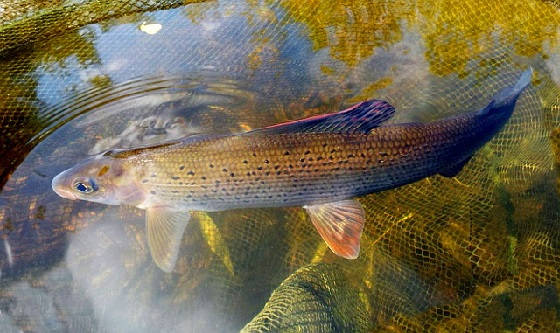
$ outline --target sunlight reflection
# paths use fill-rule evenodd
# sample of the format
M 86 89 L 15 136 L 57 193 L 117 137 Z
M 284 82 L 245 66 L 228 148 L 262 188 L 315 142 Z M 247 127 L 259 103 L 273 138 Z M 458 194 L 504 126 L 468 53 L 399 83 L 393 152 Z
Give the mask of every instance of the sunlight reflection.
M 139 27 L 140 30 L 148 34 L 153 35 L 157 33 L 162 29 L 162 25 L 157 23 L 147 23 L 143 22 Z
M 153 264 L 147 250 L 142 229 L 137 233 L 129 231 L 140 229 L 144 222 L 142 217 L 128 214 L 124 223 L 119 209 L 110 208 L 103 219 L 90 227 L 71 236 L 66 256 L 66 262 L 75 282 L 92 303 L 96 318 L 101 328 L 116 332 L 140 332 L 193 330 L 198 331 L 211 331 L 217 327 L 228 327 L 228 323 L 224 322 L 224 314 L 219 312 L 210 300 L 194 302 L 191 307 L 179 307 L 175 306 L 179 283 L 172 274 L 164 274 Z M 181 256 L 190 256 L 183 250 Z
M 3 241 L 4 243 L 4 247 L 9 265 L 12 266 L 13 264 L 13 258 L 12 254 L 11 247 L 7 239 L 5 237 Z

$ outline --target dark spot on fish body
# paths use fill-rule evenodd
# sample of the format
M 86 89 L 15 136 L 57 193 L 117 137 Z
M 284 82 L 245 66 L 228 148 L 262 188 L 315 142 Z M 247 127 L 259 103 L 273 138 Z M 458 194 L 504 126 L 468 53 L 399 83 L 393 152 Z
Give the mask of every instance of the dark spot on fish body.
M 247 160 L 243 160 L 244 165 L 245 164 L 248 164 L 248 161 Z
M 208 178 L 206 176 L 202 176 L 201 178 L 202 180 L 206 180 Z
M 181 177 L 175 176 L 171 176 L 171 179 L 176 180 L 177 180 Z
M 222 170 L 223 172 L 227 172 L 229 171 L 225 168 L 223 168 Z
M 284 156 L 286 156 L 290 155 L 290 152 L 289 151 L 285 151 L 284 154 Z
M 214 168 L 214 165 L 213 164 L 209 164 L 210 169 L 211 168 Z
M 153 195 L 156 195 L 158 193 L 156 191 L 152 190 L 149 192 Z
M 257 170 L 261 170 L 264 168 L 262 166 L 258 166 L 257 169 Z
M 184 165 L 180 165 L 182 166 L 179 166 L 179 170 L 184 170 L 185 166 Z
M 148 183 L 148 179 L 143 179 L 142 182 L 144 184 Z
M 265 164 L 269 164 L 269 160 L 267 159 L 265 160 L 264 161 Z
M 233 172 L 229 175 L 232 177 L 236 176 L 235 175 Z
M 194 171 L 190 170 L 187 174 L 187 175 L 192 176 L 194 176 L 195 172 L 194 174 Z

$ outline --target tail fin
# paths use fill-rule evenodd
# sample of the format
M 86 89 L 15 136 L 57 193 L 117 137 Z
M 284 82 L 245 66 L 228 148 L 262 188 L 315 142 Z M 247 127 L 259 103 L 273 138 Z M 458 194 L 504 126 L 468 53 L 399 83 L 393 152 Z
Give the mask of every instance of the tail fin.
M 515 85 L 503 89 L 495 95 L 489 104 L 484 108 L 478 112 L 479 115 L 483 115 L 492 112 L 492 110 L 500 109 L 507 106 L 513 106 L 519 96 L 527 87 L 530 84 L 533 72 L 532 68 L 530 67 L 522 73 Z

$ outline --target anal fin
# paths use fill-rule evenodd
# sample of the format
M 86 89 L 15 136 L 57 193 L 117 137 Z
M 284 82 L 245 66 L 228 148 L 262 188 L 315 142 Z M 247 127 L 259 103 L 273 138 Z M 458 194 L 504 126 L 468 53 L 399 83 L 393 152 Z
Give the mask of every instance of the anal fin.
M 184 231 L 191 217 L 189 212 L 180 212 L 170 211 L 165 208 L 150 208 L 146 210 L 146 230 L 148 243 L 152 257 L 157 266 L 167 273 L 171 272 L 175 265 Z
M 439 171 L 439 174 L 445 177 L 455 177 L 463 168 L 470 160 L 473 156 L 470 156 L 464 160 L 460 161 L 460 162 L 447 167 Z
M 360 251 L 360 239 L 365 220 L 365 213 L 359 202 L 355 200 L 344 200 L 338 202 L 314 205 L 304 207 L 309 214 L 312 222 L 321 236 L 325 241 L 331 250 L 336 254 L 347 259 L 356 259 Z

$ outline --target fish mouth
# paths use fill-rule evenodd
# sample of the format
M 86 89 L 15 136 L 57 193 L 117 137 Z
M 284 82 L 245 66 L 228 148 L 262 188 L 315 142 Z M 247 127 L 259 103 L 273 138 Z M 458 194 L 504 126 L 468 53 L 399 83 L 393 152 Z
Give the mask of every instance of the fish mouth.
M 52 183 L 52 187 L 53 191 L 59 195 L 60 197 L 72 200 L 74 200 L 78 199 L 75 193 L 74 193 L 65 186 L 65 184 L 63 176 L 66 171 L 64 171 L 58 175 L 53 178 Z

